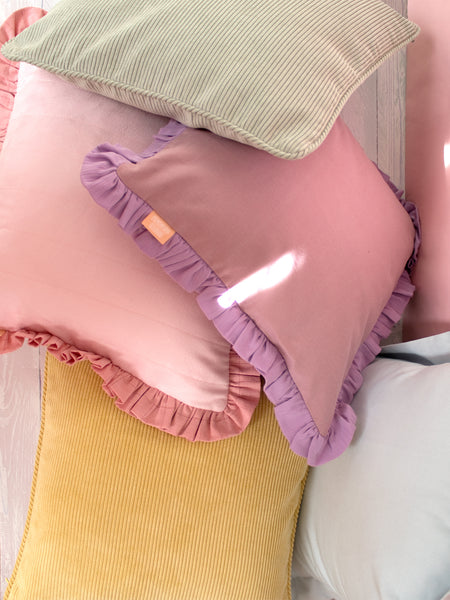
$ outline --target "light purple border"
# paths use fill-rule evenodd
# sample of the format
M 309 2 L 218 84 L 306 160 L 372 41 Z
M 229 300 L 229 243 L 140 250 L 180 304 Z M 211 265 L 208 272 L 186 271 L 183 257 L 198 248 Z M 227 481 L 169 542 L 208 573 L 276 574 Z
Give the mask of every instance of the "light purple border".
M 265 380 L 264 391 L 275 407 L 276 418 L 293 451 L 307 458 L 309 464 L 314 466 L 327 462 L 340 455 L 350 443 L 355 430 L 356 416 L 349 404 L 362 383 L 362 371 L 380 352 L 380 341 L 388 336 L 393 326 L 400 318 L 415 289 L 408 274 L 415 263 L 420 240 L 419 222 L 416 207 L 402 198 L 402 194 L 383 173 L 383 177 L 410 216 L 416 231 L 414 251 L 391 297 L 379 317 L 373 329 L 356 354 L 338 397 L 333 420 L 327 435 L 322 435 L 317 428 L 301 394 L 292 378 L 282 355 L 248 315 L 235 303 L 228 308 L 222 308 L 216 300 L 228 289 L 221 280 L 184 239 L 177 233 L 162 246 L 142 225 L 142 220 L 153 210 L 150 206 L 125 186 L 117 174 L 118 167 L 125 162 L 136 163 L 157 153 L 185 130 L 186 126 L 171 120 L 156 136 L 151 146 L 140 155 L 119 146 L 102 144 L 86 156 L 81 173 L 81 180 L 96 202 L 117 218 L 122 229 L 131 236 L 146 255 L 157 260 L 169 275 L 188 292 L 194 292 L 201 309 L 240 356 L 253 365 Z

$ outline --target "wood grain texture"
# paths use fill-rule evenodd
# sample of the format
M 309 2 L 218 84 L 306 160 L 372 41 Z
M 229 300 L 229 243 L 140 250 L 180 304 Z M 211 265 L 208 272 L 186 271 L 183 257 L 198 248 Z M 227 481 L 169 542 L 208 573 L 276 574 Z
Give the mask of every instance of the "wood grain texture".
M 11 574 L 20 543 L 26 519 L 37 442 L 40 426 L 40 394 L 41 380 L 39 351 L 28 346 L 12 354 L 0 356 L 0 553 L 1 595 L 3 595 L 6 584 L 6 577 Z
M 343 109 L 341 114 L 346 123 L 349 127 L 353 134 L 365 150 L 367 155 L 372 161 L 377 162 L 378 154 L 377 108 L 378 107 L 377 94 L 377 72 L 366 80 L 365 83 L 356 90 L 349 99 Z
M 44 4 L 51 4 L 51 2 L 47 2 L 44 0 L 31 0 L 27 1 L 21 0 L 0 0 L 0 21 L 2 22 L 13 12 L 21 8 L 28 6 L 34 6 L 36 7 L 45 8 Z
M 6 586 L 6 578 L 10 576 L 19 547 L 26 518 L 36 446 L 39 431 L 42 351 L 27 347 L 10 355 L 0 356 L 0 593 L 2 597 Z M 399 187 L 404 187 L 404 102 L 405 80 L 405 53 L 400 53 L 393 57 L 355 92 L 344 109 L 343 114 L 353 133 L 365 149 L 368 156 L 390 175 Z M 26 6 L 36 6 L 49 10 L 57 0 L 0 0 L 0 20 L 4 21 L 11 12 Z M 407 0 L 389 0 L 389 4 L 406 15 Z
M 378 143 L 378 150 L 377 165 L 390 176 L 393 181 L 403 191 L 405 187 L 405 108 L 406 86 L 406 49 L 403 49 L 392 56 L 377 72 L 377 87 L 378 109 L 377 119 Z M 388 4 L 407 17 L 407 0 L 389 0 Z
M 388 174 L 397 187 L 403 190 L 405 185 L 405 103 L 406 81 L 406 50 L 401 50 L 388 59 L 350 98 L 343 110 L 342 115 L 352 132 L 364 148 L 370 159 L 377 163 L 382 170 Z M 386 3 L 407 17 L 407 0 L 390 0 Z

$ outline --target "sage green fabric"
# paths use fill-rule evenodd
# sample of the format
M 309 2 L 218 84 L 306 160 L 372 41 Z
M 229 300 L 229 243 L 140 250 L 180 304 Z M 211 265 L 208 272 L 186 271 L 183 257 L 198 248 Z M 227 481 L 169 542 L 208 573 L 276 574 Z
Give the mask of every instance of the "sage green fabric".
M 208 129 L 221 136 L 243 142 L 287 159 L 301 158 L 315 149 L 324 139 L 352 91 L 391 54 L 411 41 L 418 33 L 418 28 L 380 0 L 179 0 L 62 0 L 45 17 L 5 45 L 1 51 L 11 60 L 28 62 L 66 77 L 78 85 L 150 112 L 174 118 L 191 127 Z

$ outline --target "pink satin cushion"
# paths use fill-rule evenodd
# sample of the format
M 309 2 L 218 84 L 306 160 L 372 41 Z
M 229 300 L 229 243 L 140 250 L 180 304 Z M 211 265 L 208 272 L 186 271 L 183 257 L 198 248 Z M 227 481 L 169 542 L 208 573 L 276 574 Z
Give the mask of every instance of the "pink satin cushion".
M 51 74 L 36 68 L 18 91 L 0 160 L 0 352 L 15 350 L 27 338 L 31 344 L 43 344 L 61 360 L 70 363 L 87 358 L 104 380 L 105 391 L 117 398 L 117 405 L 145 422 L 187 439 L 208 441 L 236 435 L 246 427 L 260 396 L 260 377 L 252 367 L 238 356 L 202 313 L 194 299 L 168 278 L 156 263 L 150 262 L 116 226 L 102 209 L 94 204 L 80 181 L 80 168 L 86 152 L 107 137 L 139 151 L 167 120 L 79 89 Z
M 252 363 L 265 378 L 265 391 L 274 404 L 277 418 L 294 451 L 307 457 L 310 464 L 320 464 L 340 454 L 350 442 L 354 429 L 354 415 L 348 403 L 361 383 L 361 369 L 378 353 L 380 338 L 388 334 L 390 326 L 398 319 L 413 290 L 404 267 L 414 248 L 415 233 L 410 217 L 386 181 L 365 154 L 340 119 L 320 148 L 301 161 L 285 161 L 250 147 L 218 137 L 206 131 L 189 129 L 173 121 L 161 131 L 154 143 L 140 156 L 104 143 L 86 158 L 81 177 L 96 201 L 109 210 L 148 255 L 158 259 L 162 266 L 186 289 L 195 293 L 199 304 L 241 356 Z M 176 232 L 162 245 L 141 223 L 153 209 Z

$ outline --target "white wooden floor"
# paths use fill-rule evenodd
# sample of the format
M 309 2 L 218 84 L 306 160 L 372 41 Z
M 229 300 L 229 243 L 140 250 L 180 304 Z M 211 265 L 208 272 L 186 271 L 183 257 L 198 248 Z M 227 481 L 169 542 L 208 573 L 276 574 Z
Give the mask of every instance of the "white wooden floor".
M 0 18 L 2 22 L 13 12 L 18 9 L 23 7 L 30 6 L 34 6 L 42 8 L 48 10 L 55 4 L 57 0 L 0 0 Z
M 35 349 L 26 347 L 12 354 L 0 356 L 0 594 L 2 598 L 6 585 L 6 579 L 11 574 L 20 543 L 26 517 L 33 467 L 35 450 L 39 431 L 42 353 Z M 400 53 L 377 71 L 353 96 L 344 109 L 344 116 L 354 134 L 364 147 L 369 157 L 388 173 L 396 184 L 403 189 L 404 182 L 404 96 L 405 74 L 404 53 Z M 10 13 L 24 6 L 38 6 L 48 10 L 58 0 L 0 0 L 0 21 L 4 21 Z M 390 4 L 406 15 L 406 0 L 389 0 Z

